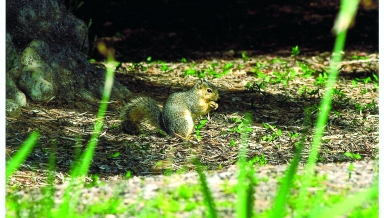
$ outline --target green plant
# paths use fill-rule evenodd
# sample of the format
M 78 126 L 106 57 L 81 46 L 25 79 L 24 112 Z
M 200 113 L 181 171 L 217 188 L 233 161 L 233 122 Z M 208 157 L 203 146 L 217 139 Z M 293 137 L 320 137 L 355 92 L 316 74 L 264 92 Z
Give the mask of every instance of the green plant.
M 195 75 L 196 74 L 196 70 L 191 67 L 190 68 L 184 71 L 184 76 L 189 75 Z
M 216 67 L 218 67 L 218 63 L 212 63 L 210 67 L 206 69 L 205 70 L 206 74 L 212 76 L 216 78 L 219 78 L 228 74 L 233 67 L 234 69 L 234 64 L 230 62 L 229 62 L 225 64 L 224 63 L 223 69 L 221 73 L 216 70 Z
M 311 120 L 310 118 L 311 114 L 311 108 L 304 108 L 304 121 L 303 126 L 304 126 L 299 142 L 296 143 L 296 151 L 294 156 L 288 168 L 285 172 L 284 176 L 271 210 L 269 216 L 270 217 L 281 217 L 286 212 L 284 207 L 288 201 L 287 196 L 291 188 L 291 185 L 293 182 L 295 174 L 296 174 L 300 159 L 301 159 L 301 155 L 306 137 L 309 131 Z
M 292 46 L 291 55 L 292 56 L 297 56 L 301 53 L 300 52 L 298 45 L 297 45 L 293 47 Z
M 363 111 L 365 107 L 359 103 L 355 103 L 355 109 L 359 112 Z
M 341 99 L 346 97 L 345 93 L 340 89 L 334 88 L 333 91 L 332 95 L 333 94 L 334 96 L 338 96 L 336 97 Z
M 316 72 L 314 69 L 310 68 L 310 66 L 307 66 L 309 65 L 302 62 L 297 62 L 298 65 L 303 73 L 303 76 L 306 78 L 308 78 L 312 76 L 312 74 Z
M 233 117 L 233 121 L 239 124 L 235 127 L 230 129 L 232 130 L 230 131 L 236 131 L 236 132 L 241 134 L 241 133 L 245 131 L 246 132 L 251 132 L 252 130 L 252 128 L 243 121 L 245 121 L 244 119 L 234 118 Z
M 190 187 L 186 185 L 182 185 L 180 186 L 176 189 L 176 193 L 178 196 L 179 197 L 185 199 L 189 199 L 193 197 L 194 193 L 195 190 Z
M 226 194 L 230 194 L 235 193 L 236 189 L 236 185 L 234 185 L 230 184 L 228 180 L 224 180 L 222 186 L 221 184 L 222 191 Z
M 280 72 L 273 71 L 273 75 L 274 75 L 273 79 L 271 79 L 271 82 L 274 84 L 281 83 L 286 86 L 288 86 L 288 82 L 291 78 L 289 76 L 289 71 L 288 73 Z
M 91 179 L 91 182 L 86 184 L 85 183 L 85 187 L 89 188 L 97 186 L 101 186 L 105 184 L 105 182 L 101 182 L 98 175 L 90 175 Z
M 255 67 L 252 68 L 251 71 L 252 72 L 259 76 L 259 74 L 262 74 L 263 77 L 265 75 L 263 75 L 262 71 L 265 67 L 266 68 L 267 65 L 264 63 L 257 62 Z
M 338 71 L 337 64 L 341 61 L 345 42 L 347 25 L 345 25 L 345 22 L 349 23 L 352 19 L 353 15 L 357 9 L 358 0 L 350 1 L 343 0 L 341 3 L 341 10 L 335 24 L 334 29 L 336 33 L 336 41 L 334 50 L 333 55 L 331 60 L 330 71 L 326 85 L 325 92 L 322 99 L 316 123 L 315 128 L 314 136 L 310 152 L 308 157 L 302 186 L 300 190 L 299 201 L 304 205 L 304 196 L 307 196 L 308 182 L 313 178 L 313 170 L 318 154 L 320 146 L 322 135 L 323 137 L 324 127 L 327 122 L 329 112 L 331 107 L 333 87 L 334 87 L 338 76 Z M 333 210 L 326 213 L 323 211 L 323 215 L 328 217 L 332 214 L 333 217 L 337 216 L 337 214 L 342 214 Z M 363 199 L 370 199 L 373 195 L 366 195 Z M 348 208 L 352 208 L 354 206 L 343 204 Z M 304 210 L 303 205 L 299 206 L 299 210 Z M 352 203 L 351 199 L 344 201 Z M 349 209 L 344 208 L 344 212 Z M 377 189 L 375 186 L 373 189 Z M 332 208 L 338 208 L 336 206 Z
M 224 64 L 223 69 L 221 72 L 217 69 L 215 69 L 219 67 L 219 63 L 216 62 L 212 62 L 209 67 L 200 70 L 196 70 L 195 67 L 196 64 L 194 62 L 188 69 L 184 71 L 184 76 L 188 75 L 197 76 L 200 78 L 204 78 L 206 76 L 213 76 L 211 77 L 219 78 L 226 75 L 230 72 L 230 69 L 234 68 L 234 64 L 230 62 Z
M 267 141 L 270 142 L 275 140 L 282 135 L 282 131 L 281 129 L 277 129 L 276 126 L 273 126 L 269 124 L 265 123 L 263 123 L 264 128 L 268 129 L 266 130 L 270 130 L 273 132 L 270 134 L 264 135 L 262 138 L 263 141 Z
M 225 64 L 223 68 L 223 74 L 225 75 L 229 73 L 230 71 L 230 69 L 234 67 L 234 64 L 230 62 L 229 62 Z
M 112 158 L 118 158 L 116 157 L 120 156 L 120 152 L 116 152 L 112 154 L 110 154 L 111 159 Z
M 252 86 L 250 82 L 247 82 L 246 87 L 246 88 L 248 91 L 262 93 L 262 90 L 266 88 L 265 83 L 263 82 L 254 82 L 253 81 Z
M 363 94 L 361 95 L 363 95 L 369 92 L 369 90 L 367 89 L 363 89 L 361 93 Z
M 352 79 L 351 82 L 354 88 L 358 87 L 357 86 L 357 81 L 354 79 Z
M 376 90 L 379 88 L 379 80 L 378 76 L 374 73 L 372 73 L 372 77 L 374 78 L 374 82 L 375 82 L 374 86 Z
M 378 110 L 378 107 L 374 100 L 373 101 L 373 98 L 371 102 L 366 104 L 366 108 L 369 110 L 375 111 Z
M 127 67 L 128 69 L 128 71 L 146 71 L 149 69 L 142 63 L 133 63 Z
M 12 158 L 12 159 L 7 162 L 6 175 L 6 181 L 8 181 L 9 177 L 14 173 L 25 160 L 29 154 L 31 152 L 37 141 L 39 136 L 39 133 L 34 131 L 22 145 L 20 149 Z
M 206 177 L 202 170 L 200 162 L 197 158 L 194 161 L 195 167 L 196 165 L 196 170 L 199 177 L 200 184 L 201 190 L 203 194 L 205 205 L 208 212 L 208 217 L 213 218 L 218 217 L 216 208 L 215 203 L 210 190 L 208 187 L 208 185 Z
M 287 74 L 288 80 L 292 80 L 296 78 L 295 77 L 297 76 L 297 74 L 296 70 L 293 69 L 289 69 L 288 76 Z
M 349 152 L 345 152 L 344 155 L 347 157 L 349 157 L 353 159 L 360 160 L 361 159 L 361 155 L 357 153 L 357 154 Z
M 325 85 L 327 80 L 328 76 L 326 72 L 322 72 L 324 73 L 319 73 L 318 78 L 317 76 L 315 83 L 313 84 L 318 85 Z
M 132 175 L 131 171 L 127 171 L 125 177 L 127 179 L 131 178 L 132 176 Z
M 367 78 L 363 79 L 363 83 L 366 84 L 372 82 L 372 81 L 371 77 L 365 77 Z
M 251 166 L 252 166 L 257 163 L 258 165 L 262 166 L 267 164 L 268 162 L 264 155 L 260 155 L 262 156 L 256 156 L 251 160 L 247 163 Z
M 207 119 L 203 119 L 201 120 L 200 120 L 198 125 L 195 125 L 196 135 L 196 136 L 199 142 L 201 139 L 200 131 L 208 120 Z
M 235 121 L 240 123 L 237 129 L 241 134 L 241 142 L 239 154 L 239 172 L 237 189 L 238 201 L 236 204 L 236 212 L 239 217 L 252 217 L 253 213 L 253 208 L 254 198 L 253 196 L 255 181 L 253 168 L 250 168 L 246 163 L 246 147 L 248 135 L 251 130 L 250 125 L 252 123 L 252 119 L 249 113 L 244 115 L 244 119 L 235 119 Z M 204 200 L 208 213 L 208 217 L 217 217 L 217 213 L 215 207 L 215 203 L 212 196 L 207 184 L 206 178 L 204 174 L 201 169 L 199 161 L 196 158 L 194 161 L 199 178 L 200 183 L 202 191 L 205 201 Z
M 298 89 L 298 92 L 301 94 L 302 98 L 306 99 L 307 89 L 306 85 L 304 85 Z
M 269 75 L 267 75 L 260 71 L 256 72 L 257 74 L 257 78 L 258 78 L 262 79 L 263 83 L 269 83 L 271 80 L 271 76 Z
M 377 201 L 365 206 L 359 206 L 350 212 L 349 217 L 353 218 L 368 217 L 379 217 L 379 205 L 378 201 Z
M 71 182 L 67 189 L 65 190 L 64 194 L 64 198 L 57 211 L 56 216 L 62 217 L 66 216 L 70 216 L 75 213 L 74 206 L 78 200 L 79 196 L 72 193 L 75 188 L 79 185 L 78 178 L 84 177 L 88 172 L 91 161 L 97 144 L 98 138 L 103 126 L 103 121 L 109 100 L 110 95 L 113 84 L 114 77 L 114 73 L 116 65 L 113 55 L 113 50 L 109 50 L 104 43 L 99 43 L 98 48 L 99 52 L 107 57 L 107 63 L 106 78 L 100 106 L 98 111 L 93 133 L 86 148 L 84 152 L 81 156 L 77 164 L 71 172 Z
M 68 4 L 68 10 L 71 11 L 78 10 L 84 3 L 84 1 L 79 2 L 76 0 L 72 1 L 74 0 L 70 0 Z
M 336 89 L 336 87 L 333 91 L 334 100 L 333 105 L 334 107 L 346 105 L 349 105 L 350 103 L 351 98 L 348 98 L 345 93 L 340 89 Z M 332 110 L 335 114 L 339 116 L 339 114 L 336 110 Z
M 288 132 L 289 137 L 292 139 L 293 139 L 297 138 L 299 134 L 294 132 Z
M 350 163 L 348 167 L 348 178 L 351 179 L 351 176 L 354 169 L 354 167 L 353 163 Z
M 164 71 L 168 71 L 170 68 L 169 67 L 165 62 L 161 61 L 159 62 L 161 66 L 160 70 L 166 72 Z
M 198 76 L 198 78 L 204 78 L 206 76 L 204 70 L 197 70 L 195 69 L 196 63 L 192 63 L 189 68 L 190 69 L 185 70 L 184 72 L 184 76 L 190 75 L 193 76 Z
M 250 60 L 250 59 L 245 52 L 242 52 L 242 57 L 244 61 L 245 62 Z
M 372 76 L 369 76 L 365 78 L 354 78 L 352 81 L 353 84 L 357 84 L 355 83 L 360 82 L 364 84 L 373 83 L 378 85 L 379 78 L 378 77 L 374 71 L 371 75 Z
M 85 212 L 89 214 L 98 214 L 102 215 L 115 214 L 122 214 L 127 208 L 124 204 L 122 199 L 116 198 L 108 198 L 110 199 L 103 200 L 99 199 L 101 200 L 95 202 L 87 208 Z
M 273 65 L 275 63 L 280 63 L 282 65 L 286 65 L 287 63 L 283 60 L 279 58 L 276 58 L 272 60 Z
M 253 193 L 254 195 L 254 187 L 257 182 L 255 175 L 254 168 L 250 167 L 246 162 L 247 147 L 247 143 L 251 129 L 250 125 L 252 124 L 252 117 L 250 113 L 246 113 L 242 122 L 242 128 L 240 128 L 241 132 L 241 142 L 239 152 L 239 156 L 238 165 L 239 169 L 237 189 L 237 195 L 238 199 L 236 203 L 236 213 L 238 217 L 253 217 L 253 207 L 255 199 Z
M 358 206 L 362 205 L 368 201 L 369 200 L 377 199 L 378 197 L 378 184 L 374 184 L 371 188 L 362 191 L 354 195 L 349 198 L 346 198 L 342 200 L 328 208 L 324 210 L 320 211 L 316 215 L 317 218 L 339 217 L 354 208 L 358 208 Z M 370 213 L 375 214 L 375 215 L 371 217 L 378 217 L 378 211 L 373 212 L 369 211 Z M 359 214 L 359 211 L 354 211 L 355 214 Z M 376 207 L 377 203 L 373 206 Z

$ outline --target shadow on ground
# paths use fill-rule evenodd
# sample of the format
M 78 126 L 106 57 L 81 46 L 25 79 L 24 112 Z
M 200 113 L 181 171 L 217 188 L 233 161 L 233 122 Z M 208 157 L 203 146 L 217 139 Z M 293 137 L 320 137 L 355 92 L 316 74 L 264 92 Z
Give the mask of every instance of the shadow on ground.
M 315 55 L 322 52 L 333 50 L 334 37 L 331 31 L 339 6 L 339 1 L 307 1 L 303 0 L 295 1 L 291 0 L 287 1 L 246 1 L 242 0 L 230 1 L 178 1 L 174 0 L 140 1 L 99 1 L 85 1 L 85 5 L 74 11 L 75 15 L 82 19 L 87 23 L 92 19 L 89 38 L 92 44 L 95 36 L 100 40 L 105 41 L 117 50 L 120 61 L 141 61 L 150 56 L 154 59 L 173 61 L 185 58 L 192 60 L 196 59 L 222 57 L 230 50 L 234 50 L 236 56 L 240 56 L 243 49 L 250 54 L 270 54 L 283 55 L 290 51 L 293 46 L 299 45 L 303 55 Z M 378 52 L 378 2 L 374 1 L 368 8 L 360 5 L 354 26 L 348 33 L 346 49 L 356 49 L 368 52 Z M 91 56 L 100 58 L 94 49 Z

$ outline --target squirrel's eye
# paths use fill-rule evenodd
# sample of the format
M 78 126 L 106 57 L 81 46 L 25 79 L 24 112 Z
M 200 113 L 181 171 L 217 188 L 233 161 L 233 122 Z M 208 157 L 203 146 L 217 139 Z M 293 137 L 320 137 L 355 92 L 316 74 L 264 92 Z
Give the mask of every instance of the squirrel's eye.
M 208 88 L 207 91 L 208 93 L 212 93 L 212 89 Z

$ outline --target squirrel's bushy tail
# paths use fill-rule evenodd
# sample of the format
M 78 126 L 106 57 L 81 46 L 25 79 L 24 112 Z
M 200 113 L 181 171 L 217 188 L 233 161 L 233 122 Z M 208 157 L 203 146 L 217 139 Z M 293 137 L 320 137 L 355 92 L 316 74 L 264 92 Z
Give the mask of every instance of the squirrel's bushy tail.
M 137 134 L 141 133 L 146 130 L 163 129 L 162 120 L 162 112 L 156 101 L 151 98 L 147 97 L 139 97 L 130 101 L 125 107 L 122 115 L 123 117 L 122 130 L 127 133 L 132 134 Z

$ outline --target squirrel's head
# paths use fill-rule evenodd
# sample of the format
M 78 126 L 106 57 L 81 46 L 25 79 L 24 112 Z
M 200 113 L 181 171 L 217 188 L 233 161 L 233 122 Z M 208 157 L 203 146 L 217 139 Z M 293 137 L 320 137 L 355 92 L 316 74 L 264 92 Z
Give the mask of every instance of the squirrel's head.
M 210 82 L 204 79 L 199 79 L 194 86 L 198 91 L 200 96 L 207 102 L 213 101 L 217 101 L 219 99 L 219 95 L 218 90 L 216 86 Z

